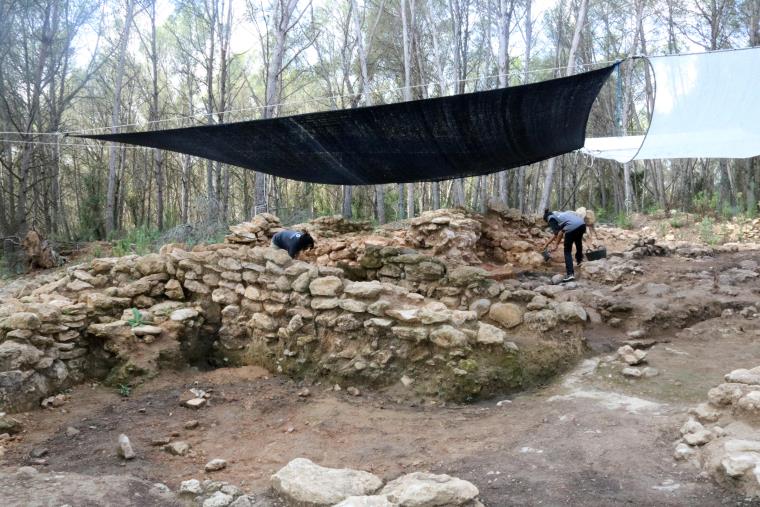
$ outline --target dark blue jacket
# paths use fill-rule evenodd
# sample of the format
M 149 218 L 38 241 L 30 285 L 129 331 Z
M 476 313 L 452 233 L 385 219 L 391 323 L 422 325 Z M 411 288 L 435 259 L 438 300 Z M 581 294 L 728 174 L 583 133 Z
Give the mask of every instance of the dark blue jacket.
M 314 245 L 313 240 L 310 235 L 298 231 L 288 230 L 286 229 L 275 234 L 272 239 L 272 244 L 287 251 L 291 258 L 295 258 L 299 252 Z

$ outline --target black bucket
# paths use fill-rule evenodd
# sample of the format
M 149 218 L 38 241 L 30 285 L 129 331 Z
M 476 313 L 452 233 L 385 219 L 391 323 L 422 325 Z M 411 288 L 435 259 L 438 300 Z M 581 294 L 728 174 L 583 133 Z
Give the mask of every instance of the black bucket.
M 606 247 L 601 247 L 594 250 L 587 250 L 585 254 L 586 260 L 591 261 L 599 260 L 605 258 L 606 258 L 607 254 Z

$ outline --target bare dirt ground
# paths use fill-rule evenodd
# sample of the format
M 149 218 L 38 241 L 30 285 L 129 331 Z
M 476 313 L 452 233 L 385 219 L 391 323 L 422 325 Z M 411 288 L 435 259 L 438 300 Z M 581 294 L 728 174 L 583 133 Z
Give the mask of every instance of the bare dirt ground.
M 553 383 L 515 396 L 466 406 L 397 399 L 393 392 L 363 392 L 358 398 L 324 385 L 309 386 L 311 396 L 299 397 L 302 386 L 253 367 L 207 371 L 167 372 L 138 388 L 127 398 L 101 386 L 85 385 L 72 389 L 70 401 L 60 408 L 19 414 L 26 431 L 9 443 L 1 465 L 6 473 L 33 462 L 32 451 L 47 450 L 41 470 L 99 476 L 129 475 L 177 488 L 181 480 L 212 478 L 232 483 L 253 494 L 258 506 L 279 505 L 268 493 L 269 476 L 295 457 L 306 457 L 324 466 L 364 469 L 390 480 L 403 473 L 424 470 L 450 474 L 475 483 L 486 506 L 549 505 L 607 506 L 616 505 L 710 506 L 727 505 L 760 505 L 729 493 L 703 477 L 690 464 L 677 464 L 672 457 L 673 445 L 688 408 L 705 399 L 707 390 L 721 381 L 724 374 L 733 369 L 757 366 L 760 355 L 760 321 L 735 316 L 728 318 L 704 316 L 683 329 L 676 326 L 652 330 L 649 336 L 659 341 L 649 350 L 648 363 L 659 370 L 661 375 L 648 379 L 627 380 L 618 373 L 622 365 L 605 360 L 627 338 L 625 330 L 599 325 L 588 327 L 589 357 Z M 640 286 L 649 282 L 668 285 L 672 291 L 687 293 L 695 284 L 694 273 L 726 270 L 744 260 L 760 261 L 759 252 L 726 254 L 709 260 L 693 261 L 677 258 L 651 258 L 641 261 L 646 275 L 616 295 L 638 303 L 656 301 L 657 297 L 641 293 Z M 190 386 L 212 392 L 209 405 L 197 411 L 179 406 L 179 395 Z M 191 456 L 171 456 L 151 442 L 166 437 L 191 443 Z M 119 433 L 129 435 L 138 457 L 126 462 L 118 458 L 114 449 Z M 739 296 L 714 295 L 724 306 L 756 291 L 757 281 L 748 281 Z M 229 464 L 225 470 L 206 474 L 203 465 L 212 458 L 225 458 Z M 0 480 L 0 488 L 15 491 L 24 484 L 8 476 Z M 609 288 L 581 280 L 580 286 L 609 295 Z M 196 429 L 184 429 L 188 420 L 200 421 Z M 67 426 L 80 430 L 77 436 L 66 436 Z

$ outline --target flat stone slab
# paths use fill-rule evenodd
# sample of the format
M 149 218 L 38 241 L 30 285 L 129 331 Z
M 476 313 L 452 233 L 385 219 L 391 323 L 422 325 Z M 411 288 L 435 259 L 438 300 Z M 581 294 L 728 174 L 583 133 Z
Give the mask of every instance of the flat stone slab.
M 293 460 L 271 477 L 271 482 L 274 489 L 287 500 L 296 504 L 303 503 L 309 505 L 332 506 L 352 496 L 359 496 L 370 495 L 382 486 L 382 481 L 375 475 L 367 472 L 348 469 L 337 469 L 322 467 L 305 458 L 298 458 Z
M 479 494 L 479 489 L 470 482 L 446 475 L 439 475 L 421 472 L 414 472 L 400 477 L 389 483 L 381 490 L 380 495 L 386 496 L 390 502 L 407 507 L 457 506 L 465 504 L 476 499 Z

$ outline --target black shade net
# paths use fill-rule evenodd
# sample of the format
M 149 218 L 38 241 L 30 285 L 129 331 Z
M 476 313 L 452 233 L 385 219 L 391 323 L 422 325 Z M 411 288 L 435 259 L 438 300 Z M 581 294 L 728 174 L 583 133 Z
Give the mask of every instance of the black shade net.
M 533 163 L 581 148 L 584 143 L 586 125 L 591 107 L 601 88 L 616 66 L 612 66 L 568 77 L 515 87 L 385 105 L 304 114 L 287 117 L 146 132 L 78 136 L 92 139 L 124 143 L 185 153 L 290 179 L 317 183 L 358 185 L 440 180 L 486 174 Z

